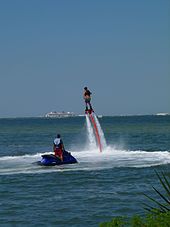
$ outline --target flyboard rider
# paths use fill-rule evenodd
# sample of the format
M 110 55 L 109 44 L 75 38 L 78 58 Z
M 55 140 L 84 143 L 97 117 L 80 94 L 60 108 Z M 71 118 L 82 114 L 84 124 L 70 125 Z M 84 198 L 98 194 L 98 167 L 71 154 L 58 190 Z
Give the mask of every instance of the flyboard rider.
M 57 134 L 57 138 L 54 139 L 53 143 L 53 147 L 54 155 L 59 158 L 62 160 L 60 161 L 63 161 L 63 157 L 64 145 L 62 140 L 60 134 Z
M 85 101 L 86 108 L 85 111 L 88 112 L 89 111 L 88 107 L 89 105 L 90 111 L 94 111 L 93 110 L 91 103 L 90 104 L 91 98 L 91 94 L 92 94 L 88 88 L 86 87 L 84 87 L 84 90 L 83 97 Z

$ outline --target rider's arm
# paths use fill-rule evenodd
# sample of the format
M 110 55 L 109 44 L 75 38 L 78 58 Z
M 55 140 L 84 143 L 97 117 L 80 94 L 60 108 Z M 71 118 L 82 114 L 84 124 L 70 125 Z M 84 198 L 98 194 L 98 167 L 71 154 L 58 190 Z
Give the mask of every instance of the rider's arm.
M 53 151 L 55 151 L 56 146 L 53 142 Z
M 64 145 L 62 139 L 61 141 L 60 144 L 61 142 L 61 147 L 64 152 Z

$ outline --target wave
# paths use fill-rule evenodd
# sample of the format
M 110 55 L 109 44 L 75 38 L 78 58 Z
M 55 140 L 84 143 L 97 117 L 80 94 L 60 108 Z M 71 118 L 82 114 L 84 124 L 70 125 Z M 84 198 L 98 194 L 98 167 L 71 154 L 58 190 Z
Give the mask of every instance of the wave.
M 39 173 L 48 173 L 62 171 L 86 171 L 95 170 L 110 169 L 120 167 L 132 167 L 137 168 L 150 167 L 159 165 L 170 164 L 170 151 L 151 151 L 153 152 L 145 151 L 136 150 L 138 151 L 118 150 L 113 147 L 107 146 L 105 150 L 102 153 L 98 151 L 98 149 L 75 151 L 71 151 L 72 155 L 78 160 L 78 164 L 66 165 L 62 166 L 46 167 L 39 166 L 35 163 L 41 159 L 41 155 L 48 152 L 37 153 L 31 155 L 27 154 L 20 156 L 6 156 L 0 157 L 0 175 L 20 174 L 21 173 L 27 174 L 34 173 L 38 174 Z

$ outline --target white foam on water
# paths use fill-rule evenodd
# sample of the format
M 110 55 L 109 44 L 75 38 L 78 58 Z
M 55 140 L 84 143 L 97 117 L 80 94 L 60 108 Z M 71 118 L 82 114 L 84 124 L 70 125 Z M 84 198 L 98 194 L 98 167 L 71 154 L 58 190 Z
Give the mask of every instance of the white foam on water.
M 138 167 L 158 165 L 170 163 L 170 153 L 167 151 L 156 151 L 152 152 L 144 151 L 139 151 L 117 150 L 113 147 L 108 147 L 101 153 L 99 153 L 98 150 L 90 151 L 78 152 L 74 155 L 76 156 L 77 155 L 80 161 L 82 161 L 96 163 L 98 162 L 103 163 L 103 167 L 105 167 L 105 164 L 110 167 Z
M 29 154 L 21 156 L 8 156 L 0 157 L 0 175 L 21 174 L 21 173 L 26 174 L 35 173 L 33 174 L 46 173 L 66 171 L 85 171 L 110 169 L 114 168 L 123 167 L 133 167 L 135 168 L 150 167 L 158 165 L 170 164 L 170 152 L 166 151 L 153 151 L 155 152 L 141 151 L 117 150 L 113 147 L 109 146 L 102 152 L 99 152 L 97 148 L 92 150 L 88 149 L 82 151 L 76 150 L 78 151 L 71 151 L 72 155 L 77 159 L 78 163 L 76 164 L 58 166 L 46 167 L 40 166 L 35 163 L 40 160 L 43 152 L 41 153 L 30 155 Z

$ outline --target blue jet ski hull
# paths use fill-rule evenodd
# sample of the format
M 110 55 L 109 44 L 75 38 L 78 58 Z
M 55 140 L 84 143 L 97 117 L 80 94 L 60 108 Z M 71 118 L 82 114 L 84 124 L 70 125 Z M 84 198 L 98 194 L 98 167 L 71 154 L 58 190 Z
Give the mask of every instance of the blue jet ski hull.
M 72 154 L 66 151 L 64 151 L 63 154 L 63 161 L 61 161 L 61 159 L 52 154 L 46 154 L 42 155 L 42 157 L 41 161 L 38 161 L 38 164 L 44 166 L 52 166 L 59 165 L 68 164 L 72 164 L 77 163 L 77 160 L 71 155 Z

